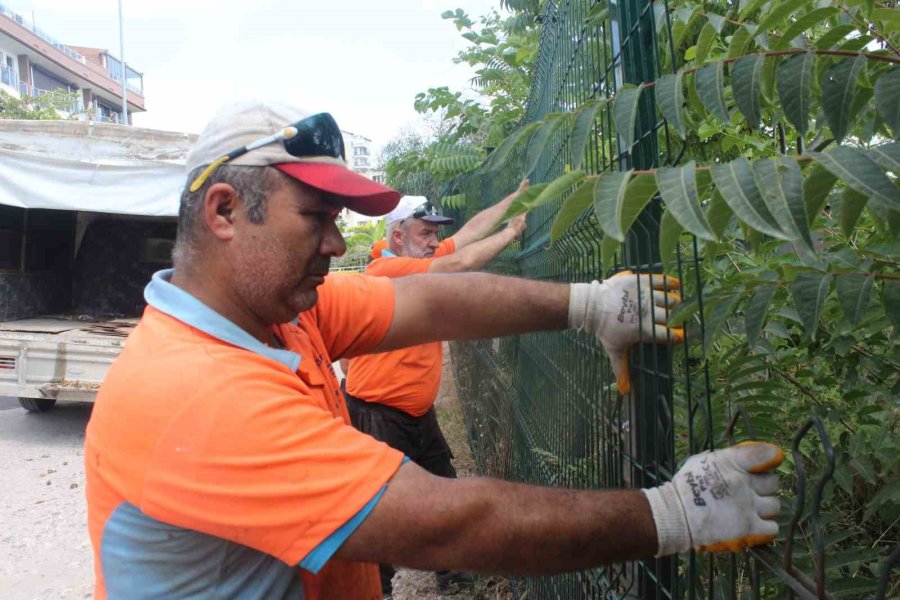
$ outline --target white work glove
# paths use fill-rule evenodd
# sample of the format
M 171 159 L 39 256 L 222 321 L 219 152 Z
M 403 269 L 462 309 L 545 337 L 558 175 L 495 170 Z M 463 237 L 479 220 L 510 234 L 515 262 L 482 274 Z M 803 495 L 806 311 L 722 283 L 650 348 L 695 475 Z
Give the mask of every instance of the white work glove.
M 618 391 L 623 394 L 630 393 L 630 382 L 627 358 L 630 347 L 639 342 L 680 343 L 684 338 L 683 328 L 668 328 L 666 324 L 670 310 L 682 299 L 676 292 L 681 287 L 678 279 L 660 274 L 635 276 L 631 271 L 623 271 L 602 282 L 580 283 L 571 284 L 568 320 L 569 327 L 594 333 L 608 353 L 617 382 Z M 638 284 L 641 288 L 640 304 L 638 308 Z
M 690 457 L 670 482 L 659 487 L 642 490 L 649 502 L 657 529 L 658 547 L 657 557 L 688 551 L 691 547 L 701 552 L 737 552 L 747 547 L 767 543 L 775 539 L 779 527 L 774 520 L 780 512 L 780 502 L 778 498 L 778 475 L 772 472 L 784 459 L 784 452 L 775 445 L 757 442 L 746 442 L 736 446 L 712 452 L 706 452 Z

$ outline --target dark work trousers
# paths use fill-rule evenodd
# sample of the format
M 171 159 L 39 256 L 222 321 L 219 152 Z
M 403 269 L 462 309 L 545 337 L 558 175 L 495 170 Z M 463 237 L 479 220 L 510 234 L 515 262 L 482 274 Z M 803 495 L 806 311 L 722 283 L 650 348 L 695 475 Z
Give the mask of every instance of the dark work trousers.
M 438 424 L 434 405 L 422 417 L 414 417 L 403 411 L 377 403 L 367 402 L 351 395 L 344 390 L 352 425 L 357 429 L 402 452 L 411 460 L 434 475 L 451 478 L 457 478 L 456 470 L 451 463 L 452 453 Z M 395 570 L 392 565 L 382 564 L 380 568 L 383 594 L 391 593 L 391 583 Z

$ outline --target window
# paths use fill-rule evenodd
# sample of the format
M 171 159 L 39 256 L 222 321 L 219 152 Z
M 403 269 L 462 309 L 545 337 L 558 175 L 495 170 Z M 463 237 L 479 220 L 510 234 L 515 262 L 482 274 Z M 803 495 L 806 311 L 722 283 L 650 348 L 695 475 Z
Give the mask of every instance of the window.
M 51 74 L 33 66 L 33 87 L 41 90 L 48 91 L 62 90 L 69 91 L 76 90 L 78 86 L 73 86 Z
M 0 205 L 0 270 L 6 270 L 21 271 L 23 266 L 22 262 L 25 225 L 25 209 Z
M 354 166 L 358 167 L 367 166 L 368 166 L 368 158 L 364 157 L 354 157 Z
M 369 152 L 368 148 L 364 146 L 354 146 L 353 151 L 354 156 L 368 156 Z
M 106 105 L 98 102 L 97 105 L 97 111 L 100 121 L 107 122 L 118 123 L 120 118 L 120 113 Z

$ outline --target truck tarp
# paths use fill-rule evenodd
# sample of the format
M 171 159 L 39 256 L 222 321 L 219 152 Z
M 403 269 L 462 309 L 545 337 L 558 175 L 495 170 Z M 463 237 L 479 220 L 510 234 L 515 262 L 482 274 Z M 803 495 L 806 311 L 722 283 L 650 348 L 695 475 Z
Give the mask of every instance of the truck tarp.
M 185 182 L 184 160 L 191 145 L 196 139 L 195 135 L 84 121 L 34 121 L 0 120 L 0 204 L 24 208 L 54 209 L 154 216 L 177 216 L 180 195 Z

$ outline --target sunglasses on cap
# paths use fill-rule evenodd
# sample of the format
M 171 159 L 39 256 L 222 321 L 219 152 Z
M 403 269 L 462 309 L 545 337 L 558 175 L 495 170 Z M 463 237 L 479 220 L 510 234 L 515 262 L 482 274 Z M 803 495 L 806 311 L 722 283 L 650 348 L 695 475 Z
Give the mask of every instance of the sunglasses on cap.
M 328 156 L 345 160 L 345 149 L 341 132 L 334 118 L 328 113 L 319 113 L 303 119 L 273 134 L 230 152 L 208 165 L 191 184 L 189 191 L 194 193 L 201 188 L 216 168 L 253 150 L 274 143 L 281 142 L 288 153 L 296 158 Z
M 411 214 L 409 218 L 421 218 L 425 216 L 432 215 L 437 215 L 437 212 L 434 206 L 429 202 L 425 202 L 416 208 Z

